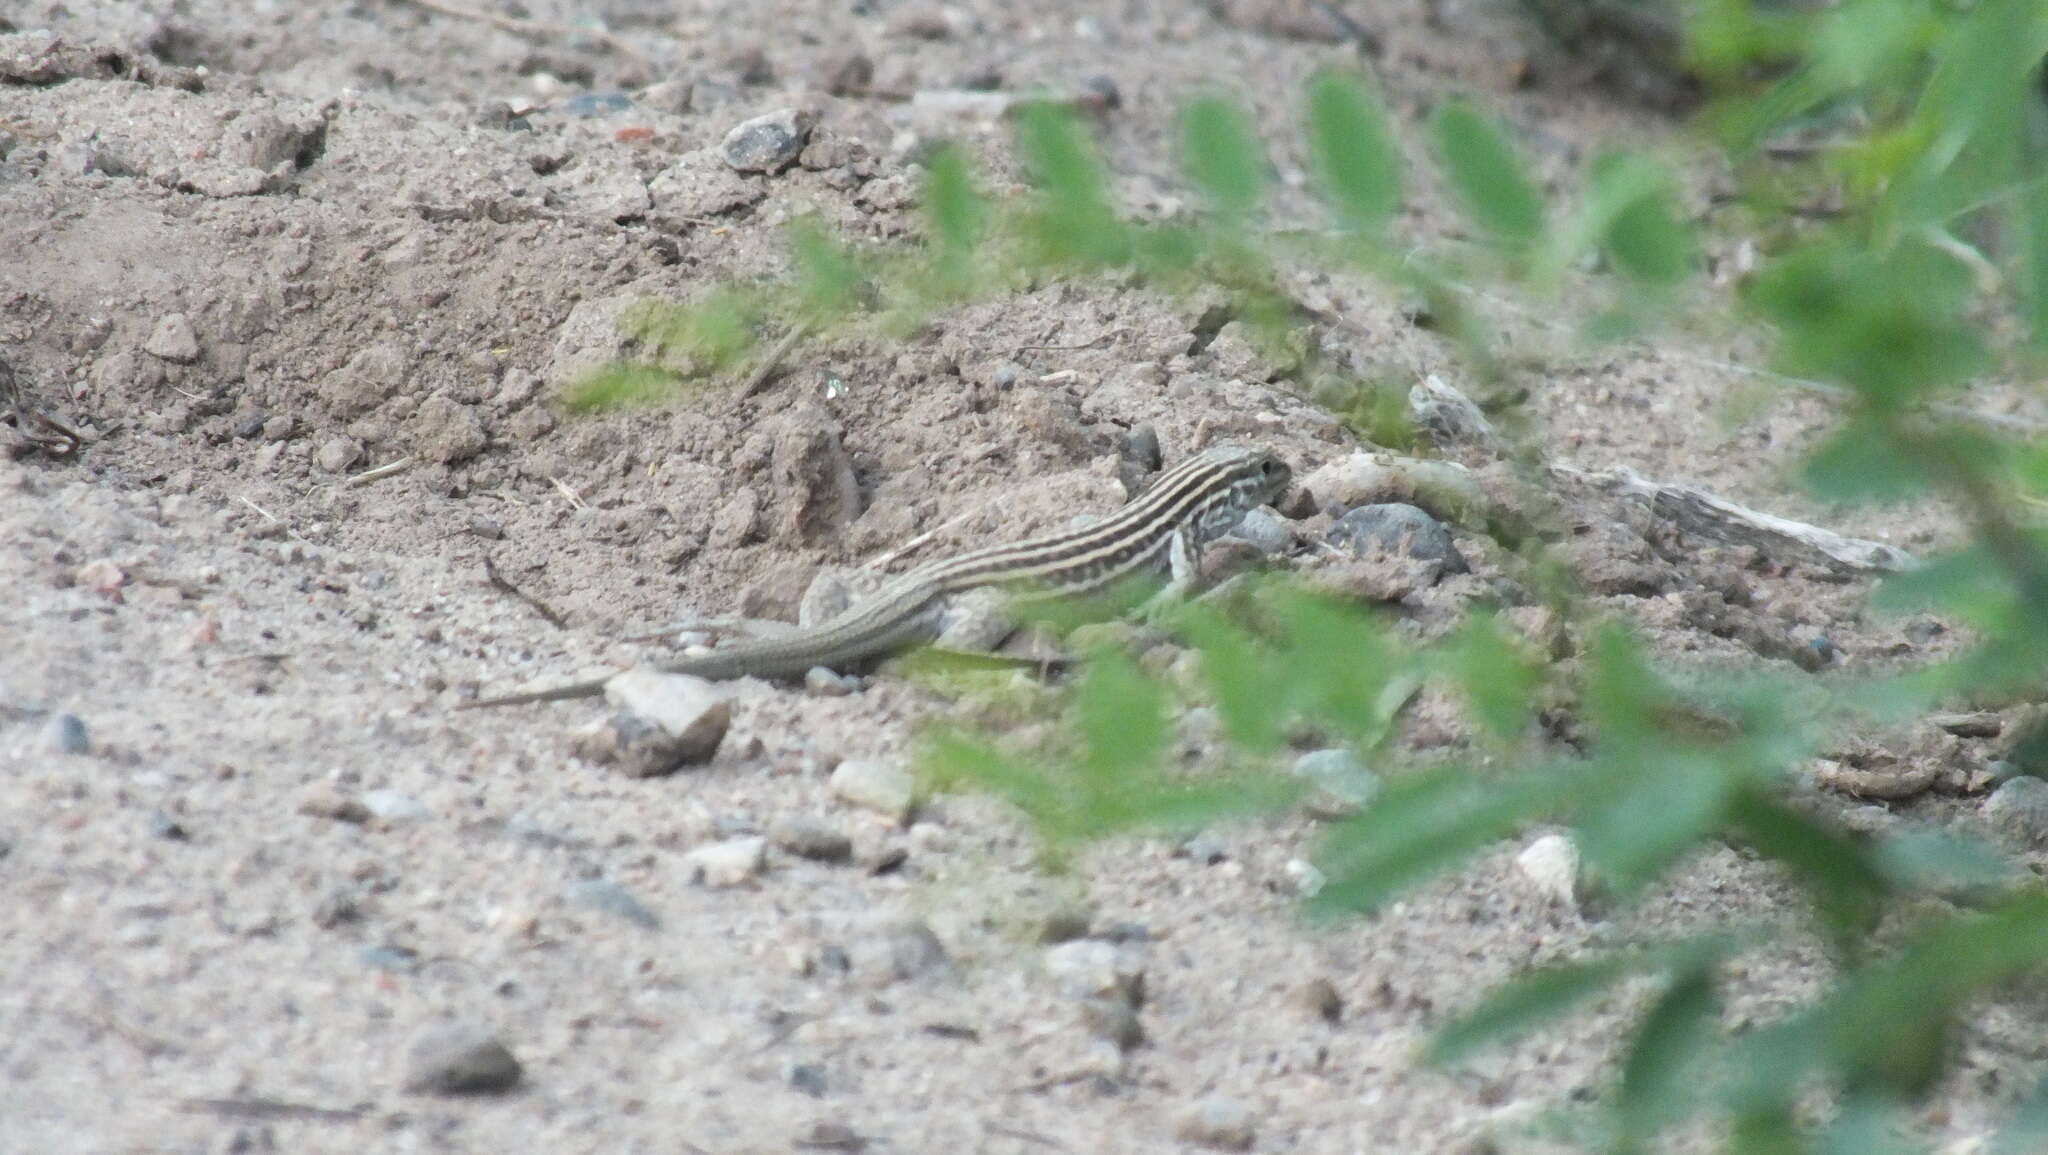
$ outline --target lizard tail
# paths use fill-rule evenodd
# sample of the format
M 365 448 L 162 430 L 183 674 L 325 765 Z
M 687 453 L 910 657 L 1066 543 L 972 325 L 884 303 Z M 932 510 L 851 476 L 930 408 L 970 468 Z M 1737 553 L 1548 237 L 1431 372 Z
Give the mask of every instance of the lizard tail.
M 527 704 L 598 696 L 610 678 L 605 678 L 569 684 L 536 691 L 478 700 L 457 705 L 456 709 L 463 710 Z

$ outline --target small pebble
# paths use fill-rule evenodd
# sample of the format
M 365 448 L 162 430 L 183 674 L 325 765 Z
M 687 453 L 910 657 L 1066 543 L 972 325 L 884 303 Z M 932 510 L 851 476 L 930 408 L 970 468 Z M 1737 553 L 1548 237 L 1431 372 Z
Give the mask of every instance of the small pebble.
M 1317 816 L 1334 818 L 1351 816 L 1363 810 L 1377 794 L 1380 785 L 1377 777 L 1352 750 L 1341 748 L 1327 748 L 1308 752 L 1297 758 L 1292 767 L 1293 775 L 1312 784 L 1314 793 L 1307 803 L 1310 812 Z
M 1092 912 L 1083 907 L 1060 907 L 1046 916 L 1039 930 L 1039 941 L 1043 944 L 1052 945 L 1068 942 L 1086 937 L 1092 921 Z
M 1984 804 L 1983 813 L 1990 825 L 2018 845 L 2031 849 L 2048 848 L 2048 781 L 2039 778 L 2022 776 L 2010 779 L 1998 787 Z
M 846 696 L 861 688 L 862 681 L 858 676 L 842 674 L 820 665 L 807 671 L 805 677 L 805 688 L 813 694 L 830 697 Z
M 1136 948 L 1123 947 L 1098 939 L 1079 939 L 1048 947 L 1043 954 L 1044 971 L 1064 996 L 1076 999 L 1103 997 L 1116 998 L 1135 1006 L 1143 1001 L 1144 975 Z
M 567 895 L 570 902 L 618 916 L 634 924 L 651 930 L 660 928 L 660 920 L 635 895 L 610 880 L 599 878 L 579 880 L 568 888 Z
M 631 98 L 622 92 L 583 92 L 572 97 L 561 106 L 563 113 L 580 118 L 591 118 L 629 110 L 634 106 Z
M 301 793 L 296 808 L 300 814 L 358 824 L 367 822 L 372 816 L 371 811 L 360 801 L 344 794 L 331 782 L 321 781 L 310 784 Z
M 900 824 L 909 819 L 914 801 L 914 781 L 907 771 L 891 763 L 861 759 L 850 759 L 841 762 L 830 775 L 829 784 L 835 795 L 850 803 L 880 812 Z
M 838 863 L 849 861 L 852 856 L 852 843 L 849 837 L 821 820 L 801 815 L 780 817 L 769 826 L 768 837 L 777 848 L 795 856 L 816 861 Z
M 60 712 L 51 716 L 42 728 L 43 746 L 50 751 L 65 754 L 82 755 L 90 752 L 91 744 L 87 728 L 83 720 L 76 715 L 68 712 Z
M 687 853 L 682 860 L 690 880 L 717 887 L 738 885 L 756 879 L 766 867 L 766 839 L 760 835 L 730 839 L 701 846 Z
M 809 114 L 793 109 L 783 109 L 741 122 L 726 134 L 721 147 L 721 153 L 726 164 L 737 172 L 769 174 L 780 172 L 796 162 L 808 138 L 812 124 Z
M 1534 883 L 1540 892 L 1556 901 L 1568 904 L 1576 903 L 1580 855 L 1574 842 L 1567 835 L 1551 834 L 1534 839 L 1516 858 L 1516 865 L 1521 872 Z
M 397 791 L 386 789 L 366 791 L 361 797 L 361 802 L 371 815 L 390 823 L 423 821 L 432 818 L 432 813 L 425 806 L 409 796 Z
M 399 974 L 412 973 L 419 968 L 419 957 L 417 952 L 408 948 L 386 945 L 372 945 L 363 948 L 357 952 L 358 961 L 374 970 Z
M 1290 858 L 1284 865 L 1283 870 L 1298 894 L 1304 898 L 1313 898 L 1327 885 L 1327 877 L 1323 871 L 1305 859 L 1298 858 Z
M 179 364 L 190 364 L 199 358 L 201 350 L 196 333 L 188 317 L 182 313 L 170 313 L 159 319 L 145 342 L 144 351 L 163 360 Z
M 517 1085 L 522 1075 L 521 1066 L 505 1045 L 491 1032 L 469 1024 L 450 1024 L 430 1028 L 417 1038 L 411 1051 L 406 1091 L 445 1094 L 494 1093 L 508 1090 Z
M 877 943 L 886 955 L 890 973 L 895 979 L 908 980 L 948 974 L 952 971 L 952 961 L 941 940 L 923 920 L 910 919 L 887 922 L 878 929 Z
M 360 443 L 349 437 L 333 437 L 324 442 L 315 453 L 314 464 L 325 472 L 338 474 L 347 470 L 360 459 L 364 451 Z
M 1268 509 L 1261 507 L 1248 511 L 1237 526 L 1226 536 L 1246 542 L 1261 554 L 1270 557 L 1284 555 L 1293 544 L 1293 532 L 1284 520 Z
M 792 1063 L 785 1064 L 783 1071 L 784 1080 L 792 1087 L 814 1097 L 823 1097 L 827 1090 L 827 1076 L 822 1066 L 816 1064 Z
M 1237 1100 L 1212 1096 L 1193 1105 L 1181 1116 L 1176 1128 L 1178 1138 L 1212 1149 L 1228 1151 L 1248 1151 L 1257 1139 L 1251 1109 Z
M 715 753 L 730 725 L 731 709 L 728 693 L 703 679 L 648 670 L 630 670 L 606 683 L 605 694 L 620 710 L 576 732 L 572 747 L 578 755 L 593 761 L 616 765 L 630 777 L 643 778 L 667 775 L 684 766 L 708 761 Z
M 165 813 L 158 811 L 151 815 L 148 825 L 149 832 L 154 837 L 171 841 L 189 841 L 189 833 L 182 825 Z
M 469 519 L 468 530 L 472 535 L 489 540 L 502 540 L 505 536 L 504 526 L 497 519 L 485 514 L 476 514 Z
M 1312 1017 L 1333 1024 L 1341 1020 L 1344 1008 L 1342 997 L 1328 978 L 1318 977 L 1295 989 L 1292 996 L 1293 1004 Z
M 1229 857 L 1228 848 L 1222 839 L 1207 832 L 1201 832 L 1183 841 L 1177 849 L 1177 854 L 1203 865 L 1213 865 L 1224 861 Z

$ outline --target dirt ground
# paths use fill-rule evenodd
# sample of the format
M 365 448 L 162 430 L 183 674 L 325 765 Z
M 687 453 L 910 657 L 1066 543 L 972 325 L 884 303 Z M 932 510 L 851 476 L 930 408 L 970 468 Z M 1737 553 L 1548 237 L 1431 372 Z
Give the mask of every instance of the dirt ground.
M 847 696 L 741 682 L 730 734 L 706 767 L 638 780 L 573 754 L 589 704 L 455 714 L 466 697 L 613 668 L 660 650 L 619 639 L 693 615 L 789 616 L 819 566 L 861 564 L 937 531 L 905 564 L 1113 508 L 1123 432 L 1149 422 L 1173 459 L 1215 439 L 1269 443 L 1305 475 L 1357 446 L 1234 333 L 1201 334 L 1201 307 L 1112 286 L 1055 285 L 944 315 L 912 339 L 799 346 L 785 375 L 747 401 L 717 392 L 587 418 L 553 401 L 577 374 L 619 352 L 622 307 L 778 268 L 783 223 L 807 210 L 864 239 L 912 232 L 917 145 L 960 136 L 1008 173 L 993 126 L 903 98 L 919 89 L 1116 89 L 1098 127 L 1133 212 L 1173 211 L 1172 101 L 1210 82 L 1242 87 L 1275 137 L 1282 182 L 1300 186 L 1290 127 L 1303 78 L 1358 51 L 1297 4 L 1064 4 L 526 3 L 521 29 L 383 0 L 341 5 L 17 0 L 0 8 L 0 354 L 39 405 L 84 436 L 77 453 L 0 461 L 0 1152 L 228 1151 L 1143 1152 L 1208 1147 L 1302 1152 L 1550 1150 L 1571 1137 L 1570 1105 L 1598 1091 L 1627 1007 L 1617 1001 L 1527 1044 L 1442 1072 L 1413 1062 L 1430 1027 L 1497 979 L 1615 932 L 1517 865 L 1515 845 L 1371 921 L 1308 926 L 1296 903 L 1308 818 L 1102 847 L 1068 877 L 1037 873 L 1026 831 L 993 802 L 940 796 L 905 822 L 838 797 L 828 777 L 845 760 L 898 761 L 931 696 L 886 676 Z M 1541 367 L 1530 405 L 1557 459 L 1705 486 L 1736 500 L 1919 551 L 1944 539 L 1940 511 L 1831 511 L 1797 495 L 1785 476 L 1826 410 L 1803 394 L 1732 411 L 1743 345 L 1685 336 L 1581 356 L 1546 325 L 1508 323 L 1510 342 Z M 1666 653 L 1776 663 L 1816 647 L 1850 670 L 1940 652 L 1940 624 L 1866 614 L 1863 579 L 1704 548 L 1608 498 L 1577 495 L 1578 565 Z M 1561 180 L 1602 140 L 1669 140 L 1662 116 L 1581 83 L 1500 12 L 1459 2 L 1347 5 L 1379 42 L 1378 66 L 1408 138 L 1437 94 L 1470 91 L 1504 112 L 1546 178 Z M 1369 373 L 1459 380 L 1459 363 L 1399 300 L 1323 283 L 1327 346 Z M 1727 849 L 1699 859 L 1627 921 L 1652 930 L 1772 917 L 1794 904 L 1781 880 Z M 450 1097 L 408 1089 L 415 1039 L 446 1022 L 493 1033 L 524 1069 L 510 1093 Z M 1936 1132 L 1973 1150 L 2039 1044 L 1993 1020 L 1975 1033 Z M 802 160 L 778 175 L 735 174 L 719 151 L 734 124 L 785 107 L 816 117 Z M 1736 1010 L 1766 1016 L 1821 981 L 1818 956 L 1796 946 L 1753 967 Z M 1460 530 L 1476 572 L 1407 595 L 1404 612 L 1429 621 L 1497 588 L 1496 544 Z M 1967 773 L 1945 798 L 1835 805 L 1867 821 L 1978 821 Z M 1141 1045 L 1083 989 L 1107 967 L 1112 986 L 1142 973 Z M 767 832 L 766 866 L 704 870 L 693 850 Z M 1406 223 L 1421 237 L 1453 227 L 1419 185 Z M 555 625 L 487 579 L 485 562 L 564 620 Z M 1077 922 L 1083 948 L 1049 955 L 1047 922 Z M 1942 751 L 1968 769 L 1996 755 L 1981 739 Z M 807 818 L 819 860 L 782 835 Z

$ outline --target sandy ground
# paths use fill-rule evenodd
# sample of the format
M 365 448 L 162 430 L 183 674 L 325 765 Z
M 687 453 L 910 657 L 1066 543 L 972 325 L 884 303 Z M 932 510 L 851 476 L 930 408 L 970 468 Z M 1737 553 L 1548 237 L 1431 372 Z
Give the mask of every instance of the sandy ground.
M 1290 864 L 1311 846 L 1309 819 L 1216 830 L 1195 855 L 1158 840 L 1105 846 L 1066 876 L 1040 874 L 1017 820 L 984 799 L 938 797 L 905 823 L 836 797 L 827 776 L 846 759 L 895 760 L 935 698 L 886 677 L 847 697 L 743 682 L 728 737 L 707 767 L 636 780 L 571 753 L 590 705 L 451 714 L 466 696 L 618 666 L 646 651 L 616 639 L 690 614 L 788 616 L 819 566 L 857 564 L 937 529 L 924 553 L 1058 526 L 1121 501 L 1115 453 L 1127 428 L 1153 424 L 1172 458 L 1211 439 L 1263 440 L 1308 473 L 1356 442 L 1232 334 L 1197 341 L 1200 307 L 1107 286 L 1053 286 L 946 315 L 906 343 L 859 339 L 797 350 L 789 374 L 747 402 L 717 393 L 595 417 L 568 416 L 550 400 L 575 373 L 615 352 L 621 305 L 778 268 L 781 225 L 802 210 L 874 240 L 916 227 L 908 156 L 921 140 L 964 136 L 1004 175 L 999 133 L 901 100 L 916 88 L 1114 85 L 1122 102 L 1099 121 L 1126 202 L 1145 213 L 1172 200 L 1171 101 L 1201 84 L 1241 76 L 1288 175 L 1296 92 L 1314 67 L 1353 55 L 1281 4 L 961 5 L 526 5 L 529 19 L 615 33 L 516 32 L 403 4 L 27 3 L 0 10 L 0 355 L 43 406 L 86 436 L 79 453 L 0 460 L 0 1152 L 300 1150 L 1106 1152 L 1213 1146 L 1296 1152 L 1536 1150 L 1570 1140 L 1572 1103 L 1598 1091 L 1627 1007 L 1617 1001 L 1525 1045 L 1442 1072 L 1412 1062 L 1429 1028 L 1490 983 L 1614 931 L 1518 870 L 1513 845 L 1368 923 L 1305 925 Z M 1742 346 L 1692 338 L 1583 356 L 1538 323 L 1508 334 L 1538 367 L 1530 405 L 1557 457 L 1710 486 L 1734 498 L 1917 550 L 1946 532 L 1937 511 L 1828 511 L 1792 492 L 1785 473 L 1826 412 L 1798 396 L 1730 414 Z M 1741 565 L 1592 497 L 1576 502 L 1582 569 L 1668 653 L 1766 662 L 1823 638 L 1852 669 L 1939 650 L 1937 625 L 1868 617 L 1861 582 L 1767 559 Z M 1356 3 L 1406 133 L 1439 92 L 1471 91 L 1496 104 L 1553 181 L 1606 139 L 1665 140 L 1671 124 L 1584 85 L 1529 46 L 1501 14 L 1457 4 Z M 1780 915 L 1793 898 L 1771 874 L 1725 849 L 1696 860 L 1626 923 L 1653 931 Z M 1324 285 L 1344 324 L 1322 337 L 1365 371 L 1459 378 L 1444 342 L 1383 295 Z M 445 1022 L 493 1033 L 524 1068 L 512 1092 L 456 1098 L 407 1090 L 413 1041 Z M 1936 1129 L 1960 1144 L 1984 1133 L 2034 1043 L 1986 1024 Z M 735 175 L 717 149 L 735 123 L 789 106 L 816 114 L 810 150 L 782 175 Z M 780 838 L 736 886 L 692 867 L 691 851 L 803 820 L 851 844 L 845 862 L 804 858 Z M 1737 1009 L 1763 1015 L 1816 988 L 1817 957 L 1795 946 L 1752 967 Z M 1460 532 L 1477 572 L 1409 595 L 1404 613 L 1443 621 L 1499 579 L 1491 542 Z M 1143 977 L 1138 1047 L 1074 990 L 1102 970 Z M 1080 979 L 1047 974 L 1046 926 L 1084 930 Z M 1980 803 L 1948 796 L 1894 807 L 1969 823 Z M 559 628 L 487 581 L 484 562 L 564 617 Z M 1450 227 L 1422 189 L 1408 214 L 1418 236 Z M 841 83 L 855 51 L 873 64 L 868 92 Z M 1945 754 L 1971 767 L 1994 755 L 1982 741 Z M 412 467 L 355 485 L 346 478 L 404 458 Z

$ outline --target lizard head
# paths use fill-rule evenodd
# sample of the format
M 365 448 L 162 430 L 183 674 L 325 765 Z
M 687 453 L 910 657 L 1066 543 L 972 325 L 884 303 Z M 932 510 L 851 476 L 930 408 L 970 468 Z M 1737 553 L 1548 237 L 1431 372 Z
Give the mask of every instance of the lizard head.
M 1233 445 L 1218 445 L 1204 450 L 1189 462 L 1187 468 L 1207 476 L 1206 484 L 1213 495 L 1199 519 L 1196 536 L 1203 541 L 1213 540 L 1234 528 L 1249 511 L 1279 498 L 1292 483 L 1292 470 L 1277 455 L 1263 448 Z

